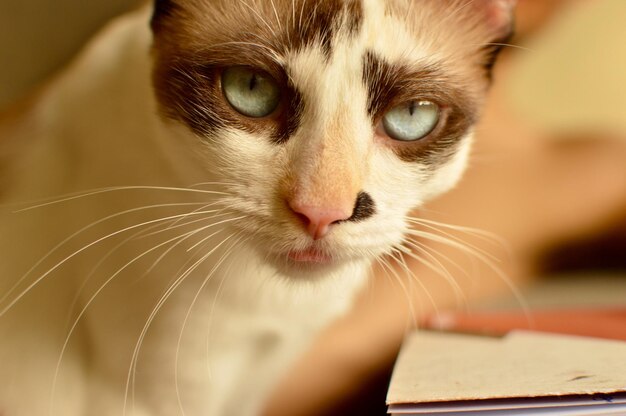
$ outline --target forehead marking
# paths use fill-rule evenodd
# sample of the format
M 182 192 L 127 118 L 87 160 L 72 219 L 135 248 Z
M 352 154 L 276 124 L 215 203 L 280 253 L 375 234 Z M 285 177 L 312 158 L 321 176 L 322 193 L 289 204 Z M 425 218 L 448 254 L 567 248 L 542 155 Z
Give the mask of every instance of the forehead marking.
M 289 49 L 297 50 L 307 47 L 312 47 L 318 43 L 326 59 L 330 59 L 332 52 L 332 43 L 339 35 L 348 36 L 355 36 L 359 31 L 362 25 L 363 15 L 361 0 L 327 0 L 316 2 L 309 11 L 309 0 L 301 0 L 299 20 L 292 22 L 293 26 L 292 33 L 288 33 Z M 308 13 L 304 18 L 302 13 Z

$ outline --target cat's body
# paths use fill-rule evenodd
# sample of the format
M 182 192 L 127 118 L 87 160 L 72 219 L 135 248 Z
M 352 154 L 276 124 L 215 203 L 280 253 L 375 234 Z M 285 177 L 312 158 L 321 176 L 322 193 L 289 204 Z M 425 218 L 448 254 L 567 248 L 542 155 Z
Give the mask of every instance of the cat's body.
M 62 415 L 66 416 L 231 415 L 257 414 L 273 384 L 322 327 L 347 310 L 355 293 L 365 282 L 372 260 L 401 244 L 409 210 L 452 186 L 463 170 L 471 129 L 487 85 L 488 48 L 483 45 L 501 36 L 510 4 L 491 0 L 478 3 L 425 1 L 364 1 L 256 2 L 183 0 L 158 2 L 150 32 L 148 7 L 117 21 L 96 38 L 69 70 L 58 77 L 26 112 L 0 125 L 0 193 L 3 203 L 17 203 L 82 191 L 83 195 L 49 204 L 4 205 L 0 221 L 0 299 L 0 416 Z M 226 66 L 263 68 L 285 89 L 277 108 L 269 117 L 245 117 L 227 106 L 214 85 Z M 421 143 L 395 141 L 379 132 L 376 124 L 392 106 L 419 99 L 441 102 L 438 124 Z M 435 30 L 425 27 L 430 18 L 440 22 Z M 459 31 L 445 29 L 446 15 Z

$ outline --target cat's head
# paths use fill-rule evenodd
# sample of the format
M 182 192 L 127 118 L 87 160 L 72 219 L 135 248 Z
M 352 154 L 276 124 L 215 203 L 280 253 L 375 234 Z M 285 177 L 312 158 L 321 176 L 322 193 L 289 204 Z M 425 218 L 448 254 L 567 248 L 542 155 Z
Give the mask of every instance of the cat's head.
M 498 44 L 510 34 L 513 0 L 156 0 L 152 26 L 154 33 L 154 85 L 162 116 L 166 123 L 196 137 L 196 146 L 203 150 L 205 160 L 208 178 L 230 184 L 225 202 L 240 219 L 234 223 L 263 256 L 287 274 L 296 274 L 303 270 L 324 270 L 345 262 L 381 255 L 402 242 L 411 210 L 455 185 L 464 169 L 472 133 L 489 84 L 490 70 Z

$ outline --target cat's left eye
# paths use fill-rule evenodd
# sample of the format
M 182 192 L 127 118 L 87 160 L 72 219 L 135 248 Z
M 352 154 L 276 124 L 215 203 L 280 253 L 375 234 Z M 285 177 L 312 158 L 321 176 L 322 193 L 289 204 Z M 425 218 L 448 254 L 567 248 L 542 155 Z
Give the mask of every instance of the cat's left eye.
M 384 115 L 382 122 L 382 126 L 386 134 L 393 139 L 401 141 L 415 141 L 425 137 L 434 130 L 439 121 L 440 115 L 440 109 L 438 105 L 429 101 L 411 101 L 397 106 L 393 108 Z
M 223 71 L 221 81 L 225 98 L 234 109 L 245 116 L 256 118 L 266 117 L 275 111 L 280 102 L 280 89 L 275 80 L 266 73 L 246 67 L 237 66 L 228 68 Z

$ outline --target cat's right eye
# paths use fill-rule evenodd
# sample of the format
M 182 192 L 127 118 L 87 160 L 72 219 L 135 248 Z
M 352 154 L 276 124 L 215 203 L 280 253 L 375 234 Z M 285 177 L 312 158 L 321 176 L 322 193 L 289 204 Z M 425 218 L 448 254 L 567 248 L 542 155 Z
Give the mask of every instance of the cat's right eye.
M 246 67 L 240 66 L 236 66 L 225 69 L 222 73 L 221 81 L 224 95 L 229 104 L 238 112 L 246 116 L 254 118 L 260 118 L 265 117 L 273 113 L 280 103 L 280 88 L 272 77 L 261 71 Z

